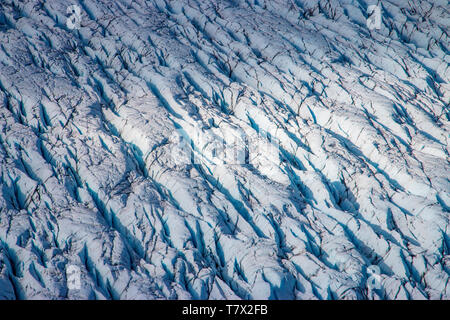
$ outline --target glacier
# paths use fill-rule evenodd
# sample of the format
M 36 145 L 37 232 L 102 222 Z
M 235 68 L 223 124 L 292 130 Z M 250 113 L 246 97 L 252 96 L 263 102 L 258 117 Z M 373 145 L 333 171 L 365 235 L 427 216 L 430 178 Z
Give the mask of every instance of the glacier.
M 0 299 L 434 299 L 450 299 L 450 159 L 449 152 L 450 90 L 449 47 L 450 9 L 446 0 L 401 1 L 338 0 L 0 0 Z M 375 5 L 381 10 L 381 25 L 370 29 L 370 7 Z

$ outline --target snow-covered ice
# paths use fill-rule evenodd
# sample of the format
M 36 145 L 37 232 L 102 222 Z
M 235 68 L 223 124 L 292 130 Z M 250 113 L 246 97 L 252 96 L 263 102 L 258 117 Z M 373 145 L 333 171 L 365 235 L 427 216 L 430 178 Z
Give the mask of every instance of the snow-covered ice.
M 0 0 L 0 299 L 450 299 L 450 149 L 450 87 L 449 50 L 450 10 L 447 0 L 402 1 L 338 0 L 54 0 Z M 381 14 L 381 26 L 368 21 L 371 6 L 378 3 Z

